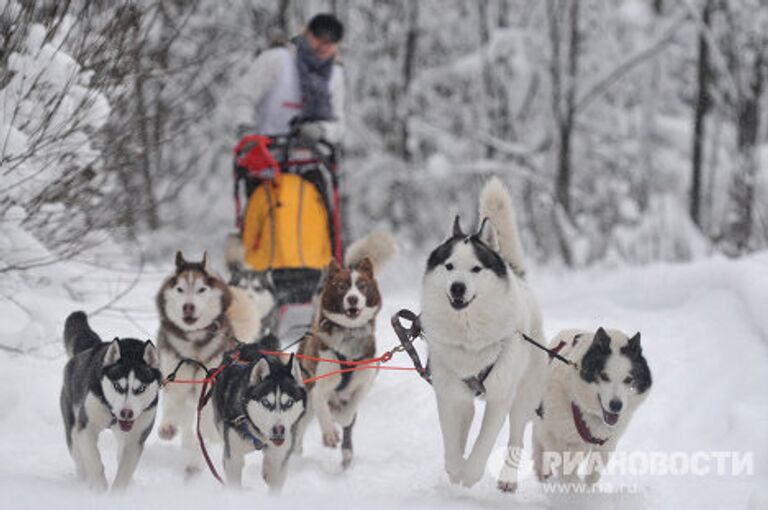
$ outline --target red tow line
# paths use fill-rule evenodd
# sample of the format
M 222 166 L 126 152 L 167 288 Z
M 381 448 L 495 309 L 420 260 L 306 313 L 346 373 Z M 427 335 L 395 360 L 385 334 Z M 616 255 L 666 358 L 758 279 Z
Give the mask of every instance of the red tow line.
M 170 383 L 181 384 L 202 384 L 197 406 L 197 416 L 196 433 L 203 456 L 213 476 L 224 486 L 223 480 L 212 461 L 205 445 L 201 430 L 201 415 L 203 409 L 210 399 L 215 381 L 222 371 L 232 364 L 239 362 L 240 352 L 236 351 L 231 357 L 224 361 L 212 372 L 204 378 L 198 379 L 179 380 L 175 379 L 175 372 L 180 368 L 181 363 L 177 366 L 176 370 L 162 381 L 163 386 Z M 293 354 L 297 358 L 320 362 L 334 363 L 348 367 L 303 380 L 304 385 L 335 375 L 371 369 L 402 371 L 416 371 L 414 367 L 395 367 L 379 366 L 378 363 L 385 363 L 391 360 L 394 353 L 403 350 L 402 346 L 397 346 L 378 357 L 354 361 L 344 361 L 336 359 L 307 356 L 302 354 Z M 280 351 L 259 350 L 263 355 L 282 356 L 288 354 Z

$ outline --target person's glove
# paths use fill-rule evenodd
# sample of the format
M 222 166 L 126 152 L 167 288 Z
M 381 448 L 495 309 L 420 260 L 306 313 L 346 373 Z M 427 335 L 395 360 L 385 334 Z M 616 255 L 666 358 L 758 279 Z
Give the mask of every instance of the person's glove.
M 325 137 L 325 126 L 320 122 L 307 122 L 302 124 L 298 128 L 298 134 L 301 141 L 308 145 L 314 145 Z

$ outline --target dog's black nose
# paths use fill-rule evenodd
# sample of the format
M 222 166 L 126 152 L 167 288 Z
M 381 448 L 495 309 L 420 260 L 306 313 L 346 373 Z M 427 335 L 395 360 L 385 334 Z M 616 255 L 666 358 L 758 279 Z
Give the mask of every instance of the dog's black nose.
M 124 409 L 120 411 L 120 419 L 124 421 L 129 421 L 133 420 L 134 416 L 134 414 L 132 410 L 128 409 Z
M 183 311 L 184 315 L 193 315 L 195 310 L 195 308 L 194 304 L 190 303 L 185 303 L 183 306 Z
M 285 433 L 285 427 L 282 425 L 275 425 L 277 426 L 273 426 L 272 431 L 273 436 L 283 436 Z
M 466 291 L 466 284 L 459 282 L 454 282 L 450 287 L 450 291 L 451 297 L 455 299 L 462 298 Z
M 357 305 L 359 300 L 357 296 L 348 296 L 347 299 L 348 304 L 353 307 Z
M 609 407 L 611 412 L 618 413 L 620 412 L 623 406 L 623 402 L 617 399 L 612 399 L 609 403 Z

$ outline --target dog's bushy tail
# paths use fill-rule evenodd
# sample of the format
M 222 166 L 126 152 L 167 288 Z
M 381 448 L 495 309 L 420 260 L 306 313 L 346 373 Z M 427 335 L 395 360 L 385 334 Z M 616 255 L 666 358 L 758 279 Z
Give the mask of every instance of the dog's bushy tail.
M 500 179 L 495 176 L 486 182 L 480 194 L 480 206 L 479 211 L 480 219 L 488 218 L 496 230 L 499 246 L 499 254 L 517 270 L 521 272 L 525 271 L 525 264 L 522 246 L 520 240 L 515 211 L 512 205 L 511 195 Z
M 365 258 L 369 258 L 374 266 L 374 273 L 378 273 L 382 266 L 397 253 L 397 242 L 390 232 L 383 230 L 377 230 L 358 240 L 351 244 L 346 251 L 344 261 L 345 266 L 349 267 L 353 267 L 361 262 Z
M 66 352 L 70 358 L 81 352 L 101 344 L 101 339 L 89 326 L 86 314 L 82 311 L 77 311 L 70 314 L 65 321 L 64 334 L 64 341 Z

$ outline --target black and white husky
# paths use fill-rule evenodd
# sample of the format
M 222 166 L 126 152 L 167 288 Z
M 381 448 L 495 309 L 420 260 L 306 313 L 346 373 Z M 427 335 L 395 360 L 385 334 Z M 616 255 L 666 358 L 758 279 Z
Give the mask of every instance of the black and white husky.
M 543 342 L 542 323 L 538 305 L 525 280 L 523 253 L 509 194 L 499 178 L 492 178 L 485 185 L 480 195 L 481 226 L 474 235 L 465 235 L 456 217 L 451 236 L 430 254 L 422 284 L 421 304 L 423 333 L 429 349 L 429 358 L 443 438 L 445 470 L 453 483 L 471 486 L 480 480 L 497 437 L 507 415 L 510 419 L 509 458 L 516 458 L 522 443 L 524 427 L 531 418 L 540 398 L 547 356 L 521 339 L 521 333 Z M 475 409 L 473 400 L 478 397 L 486 401 L 480 432 L 468 456 L 464 458 L 466 444 Z M 508 460 L 498 482 L 500 490 L 515 491 L 517 479 L 517 464 Z
M 554 474 L 576 481 L 577 473 L 564 473 L 560 470 L 565 464 L 565 453 L 571 455 L 570 465 L 578 464 L 574 459 L 582 459 L 586 468 L 585 482 L 594 483 L 598 481 L 603 467 L 608 463 L 610 457 L 636 409 L 645 399 L 652 383 L 651 373 L 642 351 L 639 333 L 631 338 L 619 331 L 600 328 L 595 332 L 568 330 L 558 334 L 550 346 L 567 358 L 578 363 L 579 371 L 553 360 L 549 369 L 544 396 L 536 412 L 538 416 L 533 429 L 534 465 L 537 476 L 542 481 Z M 593 460 L 590 456 L 600 457 Z
M 79 311 L 71 314 L 66 320 L 64 334 L 65 348 L 70 358 L 65 367 L 60 402 L 68 448 L 75 462 L 78 477 L 94 490 L 106 490 L 108 485 L 97 443 L 99 434 L 109 427 L 116 436 L 118 444 L 118 466 L 112 489 L 121 490 L 128 485 L 139 461 L 145 441 L 154 423 L 161 377 L 156 349 L 150 341 L 116 338 L 111 342 L 102 342 L 98 335 L 89 327 L 85 313 Z
M 295 443 L 296 429 L 305 412 L 307 396 L 298 362 L 291 357 L 286 365 L 278 357 L 262 355 L 259 351 L 263 349 L 274 350 L 277 345 L 277 339 L 273 337 L 275 342 L 243 345 L 238 348 L 239 359 L 225 368 L 218 377 L 214 386 L 213 403 L 216 425 L 224 441 L 223 463 L 227 485 L 240 487 L 246 454 L 258 450 L 263 451 L 262 476 L 271 490 L 278 491 L 284 484 L 288 462 Z M 232 351 L 224 356 L 232 356 Z
M 232 301 L 231 291 L 225 282 L 214 273 L 209 266 L 207 256 L 200 262 L 188 262 L 179 251 L 176 256 L 175 270 L 163 283 L 156 297 L 156 303 L 160 319 L 158 343 L 163 375 L 171 373 L 182 359 L 186 358 L 195 360 L 210 368 L 216 367 L 220 362 L 225 351 L 234 347 L 236 340 L 227 313 Z M 162 404 L 163 410 L 159 433 L 161 439 L 170 440 L 180 432 L 182 445 L 188 456 L 187 474 L 193 474 L 201 468 L 200 456 L 197 450 L 197 440 L 194 433 L 195 413 L 200 387 L 195 384 L 170 384 L 165 387 Z M 201 379 L 205 374 L 199 367 L 187 364 L 177 374 L 178 379 Z M 202 430 L 206 437 L 216 436 L 211 414 L 206 408 L 202 415 Z

